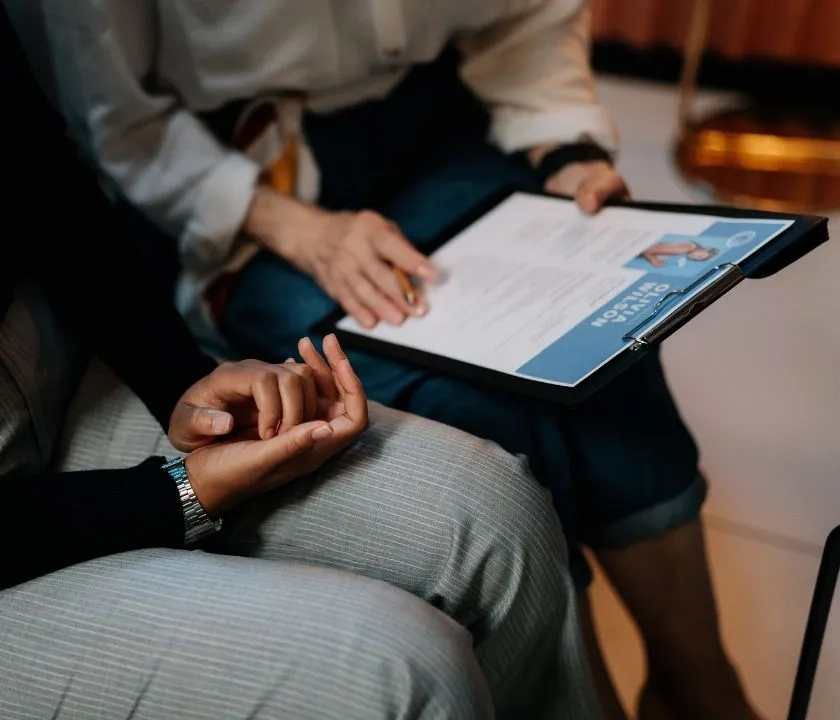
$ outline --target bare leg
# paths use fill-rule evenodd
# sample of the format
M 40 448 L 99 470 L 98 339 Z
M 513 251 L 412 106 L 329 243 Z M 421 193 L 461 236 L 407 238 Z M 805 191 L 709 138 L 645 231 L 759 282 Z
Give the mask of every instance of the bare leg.
M 602 720 L 628 720 L 628 717 L 619 699 L 604 659 L 598 640 L 592 615 L 588 592 L 578 592 L 578 603 L 581 631 L 588 657 L 592 676 L 601 709 Z
M 747 720 L 755 717 L 735 672 L 722 645 L 705 549 L 702 527 L 698 520 L 654 538 L 619 550 L 602 550 L 597 553 L 598 559 L 637 623 L 645 641 L 649 666 L 650 682 L 678 718 L 686 720 Z

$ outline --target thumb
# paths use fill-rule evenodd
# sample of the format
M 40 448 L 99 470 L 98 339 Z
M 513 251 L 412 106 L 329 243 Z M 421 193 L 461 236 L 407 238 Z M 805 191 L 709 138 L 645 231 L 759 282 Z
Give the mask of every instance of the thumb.
M 581 209 L 588 214 L 593 214 L 599 211 L 609 199 L 622 196 L 627 190 L 621 175 L 611 170 L 609 172 L 599 173 L 583 182 L 576 193 L 576 200 Z
M 333 431 L 329 424 L 323 421 L 313 421 L 293 427 L 268 440 L 254 442 L 251 446 L 251 460 L 255 465 L 257 470 L 262 473 L 267 473 L 283 463 L 298 457 L 310 451 L 316 445 L 333 436 Z
M 177 449 L 187 452 L 194 450 L 214 442 L 217 437 L 226 435 L 234 428 L 234 419 L 229 413 L 211 408 L 192 405 L 184 402 L 179 402 L 174 410 L 169 422 L 168 435 L 170 440 Z
M 315 421 L 294 427 L 268 440 L 236 440 L 229 442 L 211 443 L 189 454 L 186 461 L 190 478 L 199 501 L 209 513 L 217 515 L 238 504 L 243 500 L 304 474 L 304 465 L 292 462 L 310 451 L 324 440 L 332 437 L 333 431 L 324 421 Z M 290 463 L 290 467 L 282 468 L 286 463 Z
M 234 419 L 230 413 L 206 407 L 190 406 L 186 408 L 187 414 L 187 427 L 189 432 L 199 438 L 203 436 L 218 436 L 227 434 L 233 429 Z

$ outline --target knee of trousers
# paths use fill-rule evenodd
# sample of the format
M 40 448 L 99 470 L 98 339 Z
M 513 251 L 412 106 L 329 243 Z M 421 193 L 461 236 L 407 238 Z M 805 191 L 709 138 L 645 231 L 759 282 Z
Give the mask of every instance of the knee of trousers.
M 343 608 L 335 614 L 331 626 L 324 617 L 320 635 L 311 642 L 309 648 L 322 648 L 325 656 L 318 658 L 316 653 L 305 662 L 326 672 L 324 679 L 333 690 L 327 694 L 322 683 L 317 691 L 332 708 L 347 703 L 339 716 L 344 720 L 401 717 L 413 720 L 477 720 L 493 717 L 492 697 L 473 648 L 473 638 L 465 628 L 425 601 L 382 582 L 361 579 L 348 582 Z M 329 716 L 313 702 L 312 720 Z
M 332 608 L 332 619 L 317 614 L 329 608 L 310 609 L 318 628 L 300 645 L 304 657 L 288 657 L 288 638 L 277 638 L 276 665 L 281 668 L 293 665 L 316 678 L 320 677 L 312 691 L 312 699 L 305 701 L 290 715 L 303 720 L 338 717 L 347 720 L 403 717 L 412 720 L 477 720 L 493 717 L 492 697 L 473 649 L 473 638 L 467 630 L 443 613 L 416 597 L 382 582 L 359 579 L 347 583 L 341 608 Z M 269 706 L 288 712 L 290 708 L 289 687 Z M 263 627 L 267 641 L 285 632 L 266 623 Z M 265 717 L 278 717 L 270 712 Z
M 407 710 L 395 716 L 428 720 L 475 720 L 494 716 L 491 694 L 473 649 L 473 637 L 465 628 L 429 604 L 410 596 L 411 604 L 408 609 L 400 604 L 380 604 L 370 609 L 369 625 L 379 638 L 388 637 L 389 654 L 383 659 L 387 666 L 383 671 L 383 689 L 386 693 L 401 692 L 402 696 L 394 699 Z
M 441 424 L 404 414 L 395 433 L 379 432 L 385 439 L 384 451 L 396 454 L 407 466 L 423 468 L 413 488 L 429 497 L 418 497 L 416 501 L 443 516 L 450 538 L 449 565 L 457 564 L 459 574 L 463 575 L 470 568 L 486 568 L 488 562 L 499 567 L 499 582 L 508 583 L 527 571 L 530 576 L 539 576 L 545 587 L 565 588 L 567 580 L 567 550 L 560 523 L 547 491 L 535 481 L 524 457 L 511 455 L 495 444 Z M 374 424 L 383 420 L 382 413 L 372 413 Z
M 470 527 L 468 540 L 483 557 L 482 567 L 489 568 L 495 565 L 501 572 L 487 575 L 495 578 L 506 595 L 515 585 L 518 597 L 528 594 L 539 603 L 545 603 L 546 609 L 565 598 L 571 583 L 568 566 L 568 550 L 559 519 L 551 501 L 550 493 L 536 482 L 529 468 L 527 458 L 510 454 L 492 442 L 472 439 L 474 462 L 464 461 L 459 473 L 461 482 L 455 497 L 460 500 L 453 505 L 453 520 L 458 528 Z

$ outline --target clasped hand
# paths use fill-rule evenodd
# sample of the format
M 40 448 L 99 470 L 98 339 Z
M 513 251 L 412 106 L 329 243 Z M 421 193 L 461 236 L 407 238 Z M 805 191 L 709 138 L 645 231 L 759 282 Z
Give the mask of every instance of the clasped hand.
M 362 433 L 368 422 L 367 401 L 362 385 L 335 337 L 329 335 L 324 342 L 326 361 L 307 338 L 299 343 L 302 364 L 290 359 L 284 364 L 274 365 L 253 360 L 224 364 L 196 383 L 181 397 L 170 418 L 169 439 L 176 448 L 190 453 L 185 462 L 197 499 L 211 516 L 216 516 L 247 499 L 314 471 L 328 459 L 348 446 Z

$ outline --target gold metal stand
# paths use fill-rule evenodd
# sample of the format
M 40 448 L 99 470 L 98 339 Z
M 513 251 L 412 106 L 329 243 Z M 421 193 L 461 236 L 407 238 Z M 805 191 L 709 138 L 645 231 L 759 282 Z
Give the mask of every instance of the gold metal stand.
M 762 108 L 752 105 L 717 113 L 701 119 L 692 119 L 692 107 L 702 55 L 705 49 L 708 25 L 713 0 L 695 0 L 685 51 L 678 109 L 679 134 L 675 154 L 678 167 L 686 179 L 710 187 L 723 202 L 773 210 L 807 212 L 822 211 L 840 208 L 840 119 L 805 117 L 793 108 L 783 113 L 766 113 Z

